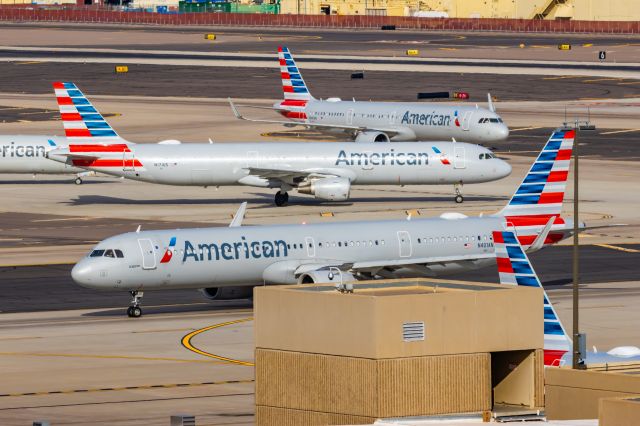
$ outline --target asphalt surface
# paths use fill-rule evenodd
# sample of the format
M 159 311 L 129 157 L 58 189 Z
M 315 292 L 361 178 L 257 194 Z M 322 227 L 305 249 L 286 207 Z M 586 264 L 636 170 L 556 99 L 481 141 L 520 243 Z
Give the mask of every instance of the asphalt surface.
M 94 244 L 108 237 L 123 233 L 135 231 L 139 225 L 144 229 L 165 229 L 188 228 L 196 227 L 200 225 L 209 227 L 218 225 L 213 223 L 201 224 L 190 222 L 174 222 L 133 220 L 125 219 L 97 218 L 30 214 L 26 213 L 0 213 L 0 248 L 18 247 L 43 246 L 61 247 L 65 245 L 88 244 Z M 92 178 L 92 183 L 96 185 L 97 178 Z M 6 184 L 11 182 L 1 182 L 0 185 Z
M 101 292 L 83 288 L 74 284 L 70 276 L 71 265 L 51 265 L 47 266 L 10 267 L 0 268 L 0 289 L 2 293 L 0 300 L 0 312 L 27 312 L 74 309 L 95 309 L 120 308 L 124 311 L 129 302 L 129 295 L 125 292 Z M 581 283 L 611 283 L 637 280 L 637 266 L 640 261 L 640 253 L 623 252 L 598 246 L 583 246 L 580 251 L 581 267 Z M 157 313 L 183 311 L 217 309 L 224 305 L 232 306 L 246 306 L 250 303 L 246 301 L 216 301 L 210 302 L 196 290 L 169 290 L 158 292 L 145 292 L 143 307 L 146 313 Z M 531 255 L 532 262 L 545 287 L 562 289 L 571 285 L 572 275 L 571 266 L 572 246 L 557 246 L 547 248 Z M 498 282 L 495 268 L 489 267 L 481 270 L 449 276 L 444 278 L 483 282 Z M 640 245 L 625 245 L 624 247 L 638 250 Z
M 52 94 L 52 81 L 73 81 L 88 95 L 186 96 L 191 97 L 262 99 L 282 99 L 281 79 L 275 58 L 272 67 L 259 68 L 141 65 L 129 64 L 129 71 L 126 75 L 114 74 L 114 64 L 46 62 L 0 62 L 0 92 L 13 93 Z M 573 100 L 585 98 L 618 98 L 640 96 L 640 89 L 633 85 L 624 84 L 624 79 L 599 79 L 591 77 L 582 77 L 559 79 L 533 75 L 520 75 L 486 74 L 367 71 L 364 79 L 351 79 L 351 73 L 359 70 L 356 63 L 352 70 L 301 70 L 311 93 L 317 98 L 340 97 L 347 99 L 386 101 L 417 101 L 418 92 L 463 91 L 470 93 L 470 102 L 486 102 L 486 97 L 489 92 L 500 101 L 511 101 L 515 100 L 540 101 Z

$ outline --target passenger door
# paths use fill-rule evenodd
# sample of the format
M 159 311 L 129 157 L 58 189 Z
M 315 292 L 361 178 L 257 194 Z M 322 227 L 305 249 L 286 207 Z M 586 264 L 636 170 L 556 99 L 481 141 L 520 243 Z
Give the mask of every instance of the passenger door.
M 315 257 L 315 246 L 313 237 L 306 237 L 305 240 L 305 244 L 308 256 L 309 257 L 311 258 Z
M 353 109 L 349 109 L 348 111 L 347 109 L 346 120 L 346 124 L 349 125 L 353 125 L 354 111 Z
M 123 171 L 135 171 L 135 159 L 134 152 L 130 151 L 123 151 Z
M 462 129 L 465 131 L 469 131 L 470 127 L 470 122 L 473 111 L 468 111 L 464 113 L 462 120 Z
M 143 269 L 148 270 L 156 269 L 156 261 L 155 252 L 152 241 L 149 239 L 138 239 L 138 243 L 141 251 L 143 260 L 142 267 Z
M 454 149 L 454 168 L 457 169 L 462 169 L 466 168 L 465 146 L 455 146 Z M 458 144 L 453 144 L 456 145 Z
M 399 244 L 399 257 L 410 257 L 412 254 L 412 244 L 410 235 L 408 231 L 398 231 L 397 236 Z

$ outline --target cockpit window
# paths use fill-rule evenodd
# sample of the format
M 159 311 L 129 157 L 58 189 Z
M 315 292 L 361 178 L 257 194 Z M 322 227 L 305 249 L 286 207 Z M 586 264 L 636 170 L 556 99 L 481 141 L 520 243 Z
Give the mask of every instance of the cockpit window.
M 485 154 L 484 153 L 480 153 L 482 154 L 479 154 L 479 159 L 481 159 L 481 160 L 485 158 Z
M 480 154 L 479 155 L 479 159 L 489 159 L 496 158 L 494 153 L 482 153 Z
M 121 250 L 117 249 L 102 249 L 98 250 L 94 250 L 90 253 L 89 257 L 101 257 L 120 258 L 124 258 L 123 252 Z
M 113 250 L 110 249 L 105 251 L 104 257 L 116 258 Z
M 105 250 L 93 250 L 90 255 L 90 257 L 102 257 L 104 254 Z
M 114 250 L 114 251 L 116 255 L 117 258 L 124 258 L 123 252 L 121 250 L 117 249 Z

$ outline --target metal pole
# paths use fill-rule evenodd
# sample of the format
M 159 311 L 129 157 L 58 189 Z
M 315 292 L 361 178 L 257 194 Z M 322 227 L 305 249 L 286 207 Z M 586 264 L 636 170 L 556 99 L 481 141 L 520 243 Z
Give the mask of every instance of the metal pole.
M 574 158 L 574 201 L 573 205 L 574 209 L 573 214 L 574 219 L 573 230 L 573 345 L 572 368 L 576 369 L 580 368 L 579 352 L 579 155 L 578 142 L 579 124 L 576 119 L 574 130 L 575 131 L 573 148 Z

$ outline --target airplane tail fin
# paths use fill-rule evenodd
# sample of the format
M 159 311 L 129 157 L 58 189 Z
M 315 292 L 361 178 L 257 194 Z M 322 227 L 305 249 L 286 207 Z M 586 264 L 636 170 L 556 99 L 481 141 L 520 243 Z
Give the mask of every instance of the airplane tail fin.
M 119 143 L 123 143 L 124 141 L 97 110 L 74 83 L 70 82 L 54 82 L 53 86 L 57 100 L 66 136 L 70 143 L 100 143 L 104 144 Z
M 563 326 L 544 289 L 525 252 L 512 231 L 493 231 L 493 237 L 499 275 L 501 284 L 516 285 L 542 288 L 544 296 L 544 364 L 550 366 L 559 366 L 564 354 L 572 351 L 572 343 Z
M 553 223 L 556 227 L 552 229 L 544 243 L 553 243 L 565 237 L 563 233 L 553 232 L 559 226 L 564 227 L 565 222 L 561 215 L 562 208 L 570 165 L 575 134 L 575 130 L 562 130 L 558 129 L 553 132 L 522 182 L 508 203 L 497 215 L 504 216 L 508 226 L 516 230 L 519 241 L 525 246 L 531 245 L 535 240 L 539 232 L 552 217 L 556 218 Z
M 288 48 L 284 46 L 280 46 L 278 49 L 278 55 L 282 81 L 284 96 L 285 100 L 300 100 L 305 101 L 314 99 L 311 95 L 291 54 Z

